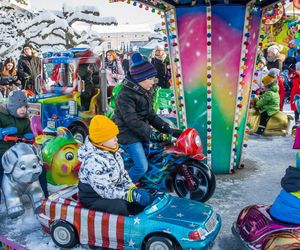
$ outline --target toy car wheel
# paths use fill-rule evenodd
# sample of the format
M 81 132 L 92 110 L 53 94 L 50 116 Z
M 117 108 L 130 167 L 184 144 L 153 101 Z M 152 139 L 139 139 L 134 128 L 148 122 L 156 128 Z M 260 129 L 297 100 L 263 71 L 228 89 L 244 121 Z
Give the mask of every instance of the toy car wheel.
M 64 248 L 71 248 L 75 246 L 78 242 L 78 238 L 77 233 L 73 226 L 69 223 L 65 221 L 57 221 L 51 226 L 50 230 L 52 239 L 57 246 Z
M 174 189 L 176 193 L 179 197 L 182 197 L 203 202 L 207 201 L 213 194 L 215 190 L 216 182 L 215 177 L 213 173 L 206 164 L 199 161 L 190 161 L 185 163 L 188 171 L 193 181 L 193 186 L 192 188 L 188 185 L 186 177 L 183 174 L 180 167 L 178 168 L 173 180 Z
M 70 132 L 71 132 L 75 140 L 80 142 L 83 143 L 87 135 L 88 134 L 86 129 L 80 126 L 75 126 L 70 128 Z
M 173 250 L 175 249 L 175 245 L 170 239 L 163 237 L 157 236 L 153 236 L 146 242 L 145 246 L 145 250 Z

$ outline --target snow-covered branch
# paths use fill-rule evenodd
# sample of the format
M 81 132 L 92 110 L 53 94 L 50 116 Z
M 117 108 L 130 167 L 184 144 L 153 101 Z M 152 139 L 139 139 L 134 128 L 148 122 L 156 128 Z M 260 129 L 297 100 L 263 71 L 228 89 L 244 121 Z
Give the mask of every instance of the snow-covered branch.
M 64 4 L 61 11 L 47 11 L 45 10 L 38 13 L 32 13 L 24 9 L 18 9 L 13 5 L 4 7 L 0 4 L 0 29 L 1 33 L 0 42 L 0 60 L 7 56 L 16 52 L 19 54 L 22 47 L 25 42 L 30 42 L 38 49 L 44 51 L 52 47 L 51 46 L 62 49 L 62 47 L 65 49 L 83 44 L 95 46 L 99 46 L 102 42 L 100 34 L 91 30 L 91 27 L 83 32 L 77 28 L 76 22 L 80 22 L 81 24 L 96 25 L 117 25 L 117 20 L 113 17 L 106 17 L 100 16 L 100 10 L 94 6 L 81 6 L 75 7 Z

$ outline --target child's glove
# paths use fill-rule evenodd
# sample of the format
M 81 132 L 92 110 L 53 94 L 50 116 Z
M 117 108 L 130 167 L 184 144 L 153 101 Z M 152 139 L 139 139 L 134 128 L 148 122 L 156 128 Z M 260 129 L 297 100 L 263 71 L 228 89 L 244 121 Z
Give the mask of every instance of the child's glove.
M 169 135 L 167 134 L 155 131 L 156 132 L 152 132 L 150 136 L 150 140 L 154 142 L 157 142 L 170 141 Z
M 127 197 L 127 201 L 130 202 L 136 202 L 143 206 L 147 206 L 151 204 L 153 199 L 149 192 L 147 190 L 141 189 L 135 187 L 130 189 L 129 189 Z

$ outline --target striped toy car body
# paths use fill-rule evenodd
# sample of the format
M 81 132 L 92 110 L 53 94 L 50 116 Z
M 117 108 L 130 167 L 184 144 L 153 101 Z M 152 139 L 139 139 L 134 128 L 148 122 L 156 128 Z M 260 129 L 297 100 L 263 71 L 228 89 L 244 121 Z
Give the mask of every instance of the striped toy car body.
M 153 247 L 162 246 L 162 249 L 205 249 L 210 245 L 216 237 L 221 227 L 221 220 L 219 215 L 215 213 L 211 206 L 195 201 L 179 198 L 166 194 L 158 198 L 142 212 L 136 215 L 123 216 L 100 212 L 84 208 L 80 203 L 77 196 L 78 188 L 74 185 L 53 194 L 44 200 L 38 218 L 43 228 L 46 232 L 50 233 L 53 240 L 59 247 L 70 248 L 76 245 L 77 243 L 113 249 L 153 249 Z

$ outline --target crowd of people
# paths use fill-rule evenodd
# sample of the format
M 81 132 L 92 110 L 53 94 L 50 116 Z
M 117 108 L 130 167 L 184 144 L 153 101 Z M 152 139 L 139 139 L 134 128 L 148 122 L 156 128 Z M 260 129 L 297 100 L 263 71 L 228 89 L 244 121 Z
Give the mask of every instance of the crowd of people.
M 110 97 L 112 93 L 113 88 L 120 82 L 124 80 L 126 76 L 130 74 L 131 60 L 132 53 L 123 54 L 119 54 L 112 50 L 108 50 L 105 55 L 105 64 L 106 76 L 108 84 L 108 97 Z M 170 83 L 171 75 L 170 66 L 168 62 L 167 55 L 165 52 L 164 48 L 160 46 L 156 46 L 153 50 L 151 58 L 148 60 L 147 58 L 143 57 L 145 60 L 152 64 L 157 72 L 155 76 L 155 86 L 162 88 L 170 88 Z
M 34 84 L 36 77 L 40 74 L 41 70 L 41 61 L 36 51 L 35 51 L 30 43 L 25 43 L 22 49 L 22 53 L 17 63 L 16 64 L 15 60 L 11 57 L 6 58 L 4 62 L 1 66 L 0 83 L 0 89 L 2 96 L 7 97 L 10 91 L 19 89 L 23 89 L 27 90 L 28 89 L 32 90 L 34 88 Z
M 156 86 L 167 89 L 171 87 L 170 81 L 171 77 L 170 67 L 165 50 L 157 45 L 153 51 L 151 61 L 137 52 L 122 57 L 113 50 L 106 51 L 104 68 L 106 73 L 108 96 L 111 96 L 113 88 L 122 81 L 122 87 L 116 100 L 116 104 L 112 121 L 103 115 L 96 115 L 91 121 L 89 128 L 89 135 L 79 150 L 78 157 L 82 163 L 79 174 L 79 198 L 87 208 L 125 215 L 132 213 L 132 209 L 136 209 L 150 204 L 152 200 L 151 194 L 147 191 L 140 188 L 136 185 L 147 171 L 150 136 L 153 127 L 162 133 L 178 137 L 182 131 L 172 128 L 154 112 L 151 90 Z M 292 83 L 290 98 L 291 109 L 295 111 L 295 118 L 298 123 L 299 117 L 293 98 L 295 94 L 300 94 L 300 63 L 290 58 L 282 60 L 280 52 L 281 48 L 277 45 L 273 45 L 258 54 L 256 71 L 254 75 L 252 90 L 259 97 L 254 99 L 254 105 L 259 111 L 261 116 L 259 128 L 256 133 L 263 134 L 268 119 L 283 108 L 286 89 L 282 72 L 288 71 L 287 75 Z M 10 77 L 15 79 L 14 84 L 16 88 L 27 89 L 33 89 L 35 79 L 41 70 L 41 61 L 30 44 L 25 44 L 17 65 L 11 57 L 6 59 L 1 70 L 1 80 Z M 12 126 L 18 127 L 20 133 L 30 132 L 29 121 L 26 115 L 27 109 L 27 99 L 21 90 L 15 90 L 8 94 L 8 102 L 0 113 L 1 128 Z M 81 79 L 90 84 L 91 88 L 86 87 L 82 99 L 83 105 L 87 106 L 92 96 L 92 70 L 87 63 L 79 67 L 78 73 Z M 118 142 L 133 160 L 133 165 L 127 172 L 124 168 L 124 164 L 120 154 Z M 44 187 L 44 191 L 47 197 L 47 190 L 45 186 L 45 177 L 40 181 Z M 3 146 L 3 154 L 12 144 Z M 58 75 L 53 71 L 51 77 L 57 80 Z M 0 182 L 3 171 L 0 163 Z M 133 208 L 132 202 L 138 203 Z
M 295 95 L 300 93 L 300 64 L 295 57 L 286 57 L 281 52 L 283 46 L 273 44 L 258 53 L 254 75 L 252 83 L 252 98 L 254 95 L 253 102 L 254 106 L 259 110 L 261 118 L 258 130 L 255 132 L 258 134 L 263 134 L 268 120 L 279 111 L 282 111 L 284 104 L 289 102 L 291 110 L 295 113 L 295 122 L 299 123 L 299 115 L 294 99 Z

